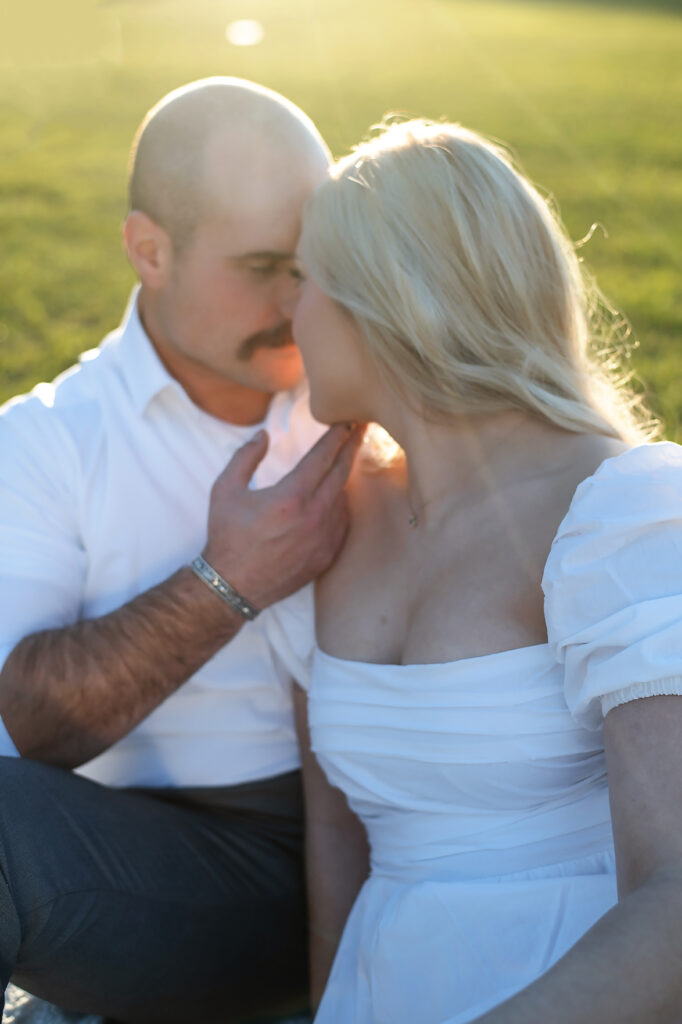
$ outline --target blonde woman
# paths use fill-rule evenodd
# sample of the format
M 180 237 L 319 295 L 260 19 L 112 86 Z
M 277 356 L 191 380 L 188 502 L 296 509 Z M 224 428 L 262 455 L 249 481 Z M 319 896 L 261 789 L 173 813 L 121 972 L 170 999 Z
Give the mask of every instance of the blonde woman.
M 313 412 L 322 422 L 370 421 L 385 428 L 405 454 L 386 461 L 369 453 L 354 471 L 350 495 L 352 527 L 342 555 L 317 586 L 317 639 L 307 703 L 314 759 L 307 757 L 309 871 L 314 983 L 320 992 L 342 929 L 343 933 L 316 1020 L 320 1024 L 535 1024 L 635 1024 L 682 1020 L 682 453 L 673 443 L 648 444 L 649 431 L 603 358 L 596 358 L 590 302 L 573 249 L 547 205 L 500 148 L 459 126 L 417 121 L 392 125 L 338 164 L 307 206 L 301 248 L 305 277 L 293 324 L 310 380 Z M 367 875 L 364 829 L 369 841 L 371 869 Z

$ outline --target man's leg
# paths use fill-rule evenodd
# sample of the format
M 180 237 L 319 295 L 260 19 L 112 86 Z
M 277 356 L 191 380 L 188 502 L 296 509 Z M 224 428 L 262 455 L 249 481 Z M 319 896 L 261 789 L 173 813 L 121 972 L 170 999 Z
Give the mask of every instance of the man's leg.
M 47 1000 L 83 1012 L 95 1012 L 131 1024 L 207 1024 L 254 1019 L 300 1007 L 306 996 L 305 918 L 296 779 L 286 776 L 265 785 L 264 811 L 258 809 L 261 784 L 235 788 L 236 800 L 211 809 L 179 796 L 109 790 L 65 771 L 28 761 L 0 758 L 0 976 L 4 987 L 10 979 Z

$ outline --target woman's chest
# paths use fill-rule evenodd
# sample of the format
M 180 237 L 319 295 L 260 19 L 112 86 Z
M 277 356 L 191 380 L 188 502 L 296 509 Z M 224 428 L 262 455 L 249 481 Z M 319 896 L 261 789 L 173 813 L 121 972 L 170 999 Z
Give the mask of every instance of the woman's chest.
M 336 656 L 381 663 L 424 663 L 447 662 L 546 642 L 546 632 L 540 583 L 546 552 L 535 556 L 527 544 L 502 541 L 489 530 L 453 530 L 439 538 L 416 538 L 407 533 L 399 546 L 389 527 L 345 552 L 332 574 L 317 588 L 317 635 L 323 649 Z

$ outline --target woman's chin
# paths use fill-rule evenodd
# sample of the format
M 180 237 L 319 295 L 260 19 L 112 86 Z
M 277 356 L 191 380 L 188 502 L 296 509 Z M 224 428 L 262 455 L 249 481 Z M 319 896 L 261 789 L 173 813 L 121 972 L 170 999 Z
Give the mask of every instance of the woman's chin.
M 335 423 L 341 422 L 343 418 L 336 414 L 329 404 L 315 399 L 315 394 L 311 392 L 310 399 L 310 409 L 314 419 L 323 424 L 331 426 Z
M 357 395 L 353 394 L 350 387 L 343 389 L 339 388 L 339 392 L 330 394 L 331 388 L 322 389 L 310 384 L 309 405 L 312 415 L 318 422 L 328 425 L 343 423 L 368 422 L 370 418 L 363 413 L 363 407 L 369 403 L 362 403 L 357 400 Z

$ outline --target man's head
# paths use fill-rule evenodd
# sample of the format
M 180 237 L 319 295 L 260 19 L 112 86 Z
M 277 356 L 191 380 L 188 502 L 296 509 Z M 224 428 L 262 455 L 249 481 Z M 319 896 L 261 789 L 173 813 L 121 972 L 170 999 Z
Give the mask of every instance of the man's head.
M 215 413 L 209 394 L 248 396 L 248 390 L 265 395 L 294 385 L 301 374 L 300 356 L 291 342 L 290 318 L 296 286 L 291 261 L 300 229 L 302 206 L 310 192 L 326 173 L 330 154 L 311 121 L 296 107 L 274 92 L 238 79 L 212 77 L 173 91 L 151 110 L 142 123 L 133 146 L 130 170 L 130 211 L 125 228 L 126 249 L 142 283 L 140 307 L 144 323 L 162 358 L 195 400 Z

